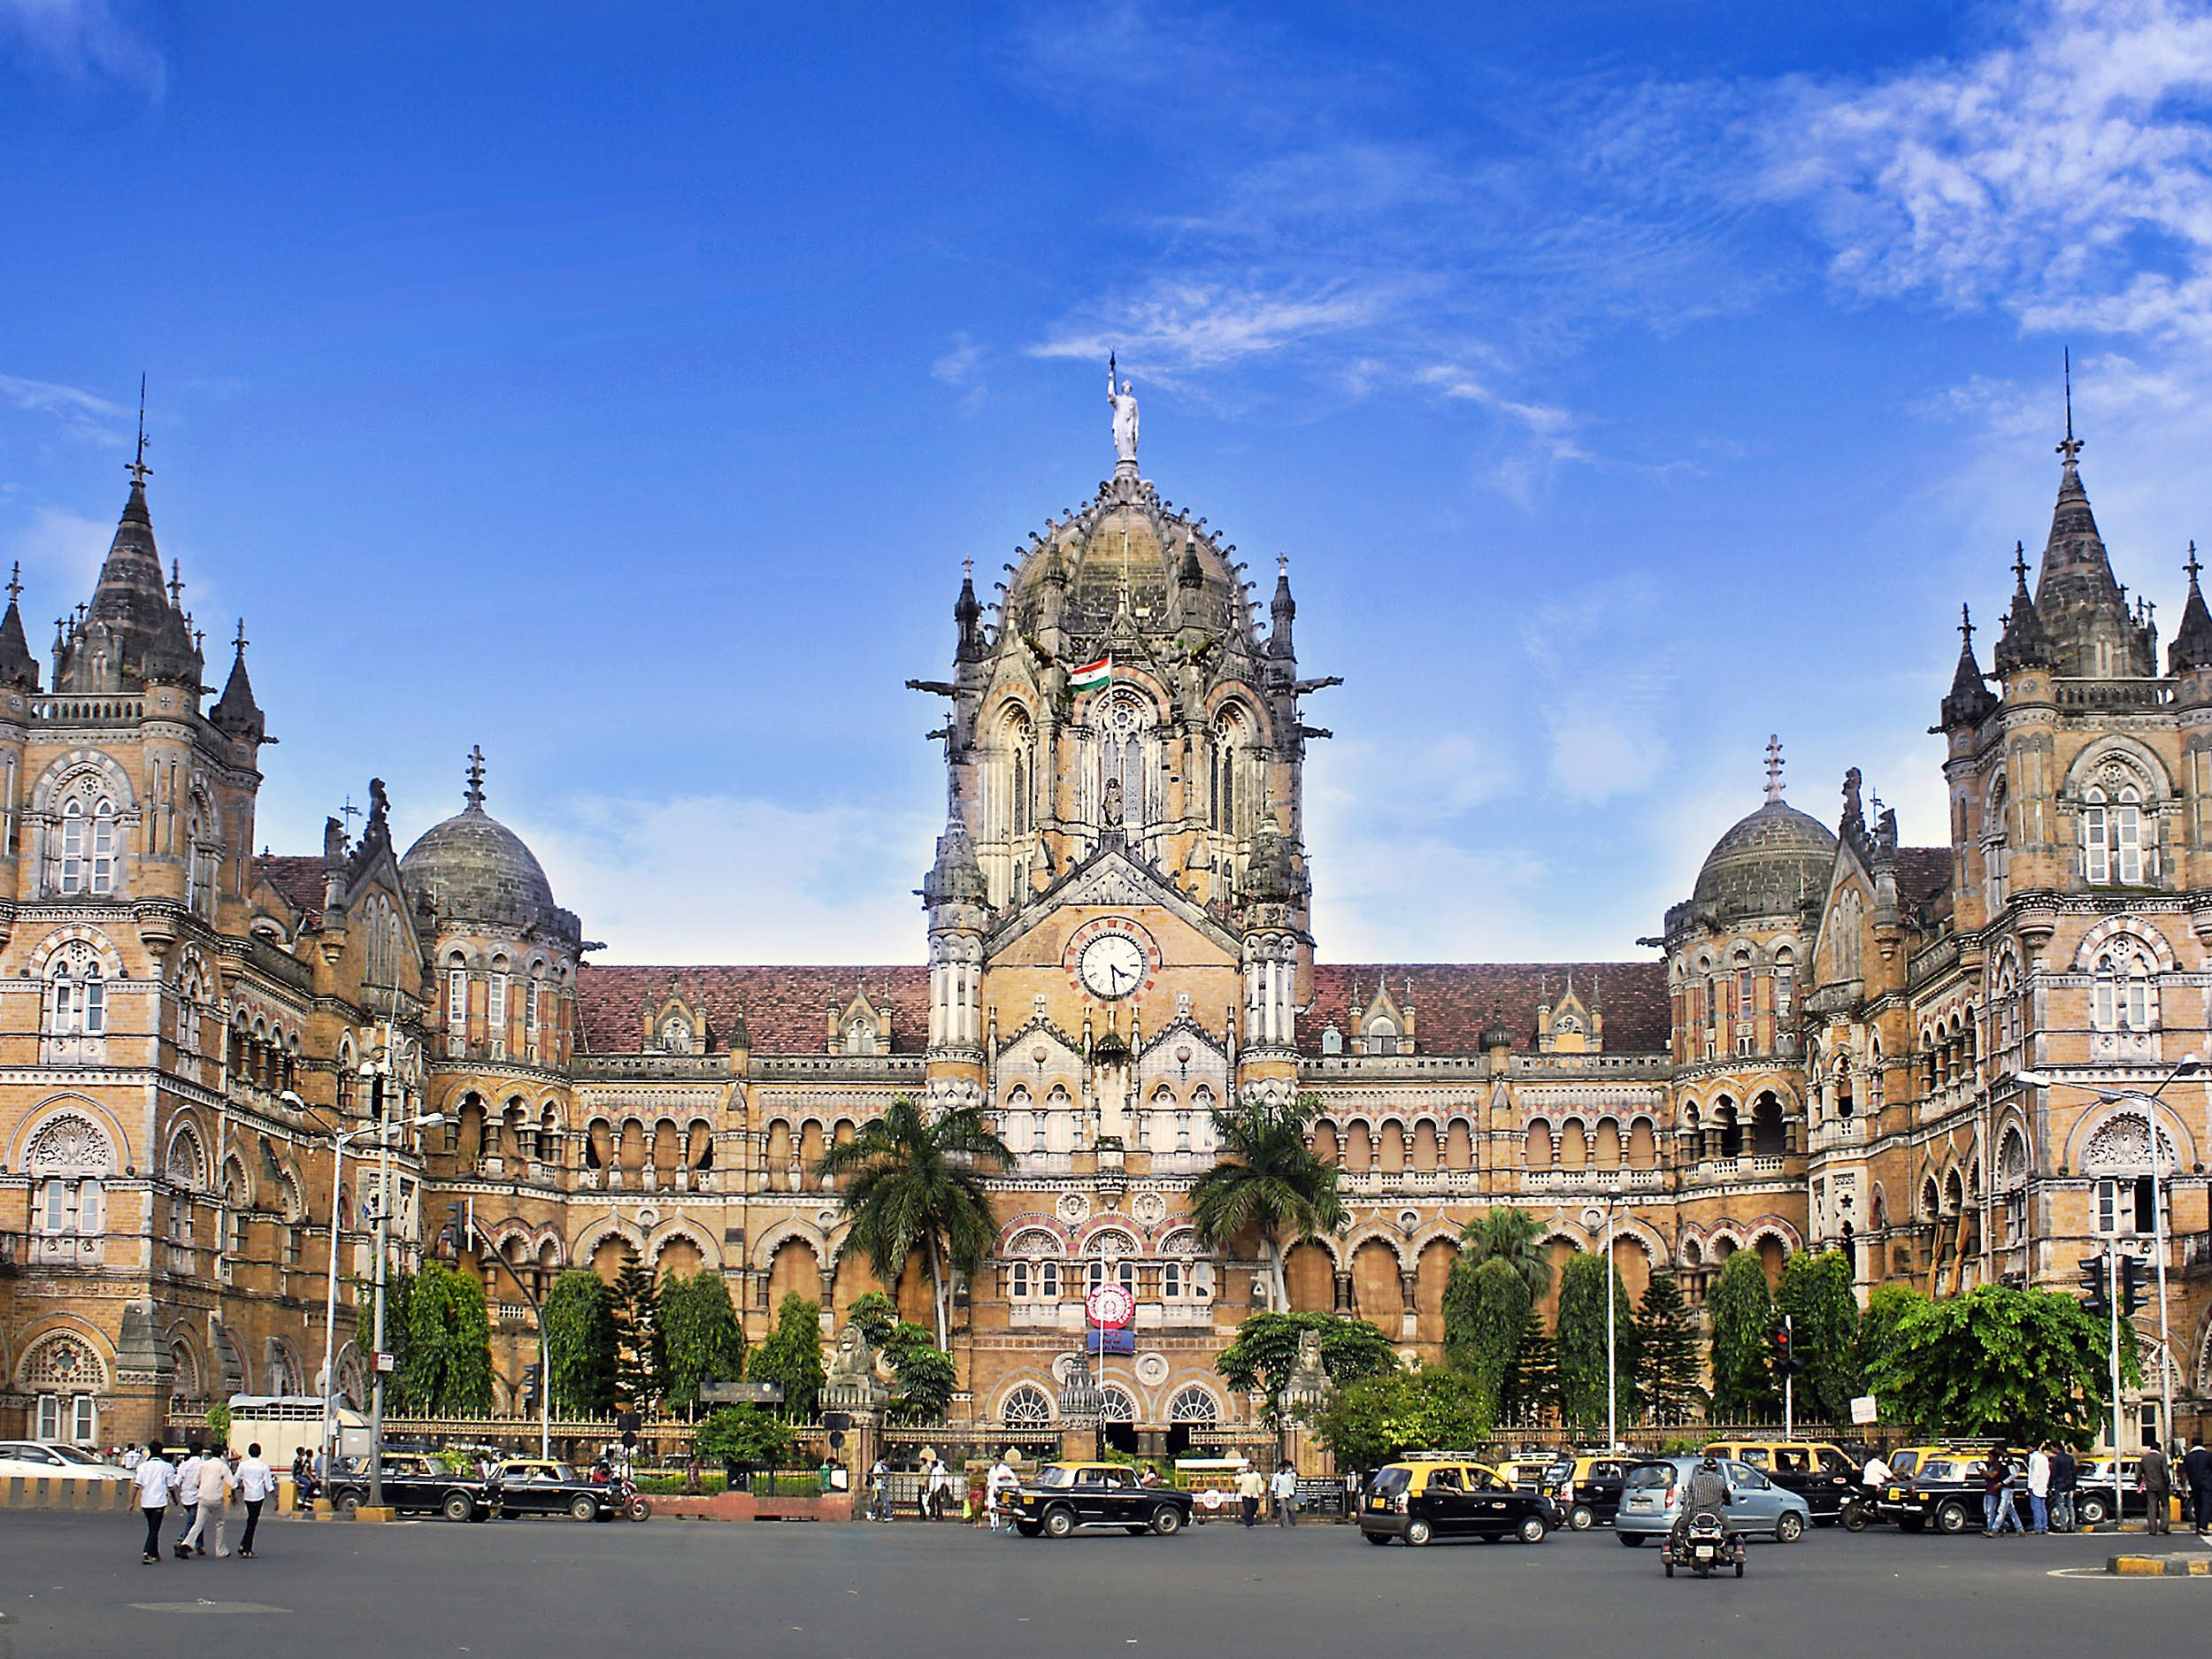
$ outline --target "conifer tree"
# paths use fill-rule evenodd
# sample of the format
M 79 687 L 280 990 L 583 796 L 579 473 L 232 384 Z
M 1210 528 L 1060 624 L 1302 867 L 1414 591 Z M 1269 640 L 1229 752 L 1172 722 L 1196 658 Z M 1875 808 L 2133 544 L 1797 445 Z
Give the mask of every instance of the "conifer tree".
M 641 1411 L 650 1408 L 666 1391 L 665 1343 L 659 1317 L 657 1288 L 653 1276 L 633 1248 L 628 1250 L 612 1286 L 612 1313 L 617 1339 L 615 1402 Z
M 1654 1273 L 1635 1315 L 1640 1365 L 1640 1394 L 1650 1421 L 1671 1425 L 1687 1422 L 1695 1416 L 1706 1399 L 1700 1385 L 1697 1343 L 1678 1280 L 1670 1273 Z

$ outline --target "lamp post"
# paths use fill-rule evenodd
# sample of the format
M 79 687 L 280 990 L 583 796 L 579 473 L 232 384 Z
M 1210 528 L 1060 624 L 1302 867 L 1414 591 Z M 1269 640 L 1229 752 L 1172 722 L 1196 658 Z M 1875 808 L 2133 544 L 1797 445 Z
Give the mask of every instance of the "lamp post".
M 2164 1089 L 2175 1080 L 2203 1071 L 2203 1063 L 2192 1053 L 2177 1063 L 2153 1090 L 2116 1089 L 2092 1084 L 2076 1083 L 2038 1070 L 2015 1072 L 2016 1082 L 2047 1088 L 2061 1086 L 2095 1094 L 2101 1102 L 2132 1102 L 2144 1107 L 2148 1142 L 2148 1173 L 2153 1184 L 2154 1251 L 2157 1279 L 2162 1406 L 2162 1437 L 2170 1437 L 2173 1431 L 2171 1368 L 2170 1362 L 2166 1262 L 2165 1195 L 2161 1189 L 2162 1174 L 2170 1186 L 2170 1171 L 2161 1171 L 2157 1110 Z M 2112 1444 L 2116 1471 L 2120 1451 L 2120 1406 L 2116 1362 L 2116 1329 L 2121 1315 L 2116 1290 L 2113 1297 L 2115 1360 Z M 2116 1260 L 2112 1273 L 2116 1282 Z
M 379 1199 L 376 1220 L 373 1349 L 371 1507 L 382 1509 L 381 1460 L 383 1411 L 385 1393 L 384 1353 L 388 1244 L 391 1201 L 391 1135 L 381 1132 L 376 1135 L 380 1150 Z M 371 1115 L 378 1127 L 396 1130 L 407 1125 L 395 1111 L 387 1123 L 386 1087 L 395 1088 L 403 1109 L 407 1085 L 399 1067 L 401 1038 L 388 1018 L 384 1023 L 384 1043 L 374 1048 L 360 1071 L 371 1085 Z
M 1618 1448 L 1617 1417 L 1617 1325 L 1614 1253 L 1615 1216 L 1622 1195 L 1617 1182 L 1606 1193 L 1603 1213 L 1606 1310 L 1608 1432 L 1606 1448 L 1609 1453 Z M 1589 1218 L 1586 1211 L 1584 1217 L 1586 1225 Z

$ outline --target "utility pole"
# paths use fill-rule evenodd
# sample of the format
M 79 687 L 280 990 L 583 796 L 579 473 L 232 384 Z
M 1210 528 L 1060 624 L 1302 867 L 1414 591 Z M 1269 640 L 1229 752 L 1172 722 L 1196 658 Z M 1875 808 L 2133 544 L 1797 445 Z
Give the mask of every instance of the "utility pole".
M 383 1508 L 381 1451 L 387 1363 L 385 1349 L 387 1272 L 390 1202 L 389 1139 L 380 1134 L 380 1178 L 374 1249 L 371 1472 L 371 1507 Z M 383 1071 L 373 1071 L 370 1079 L 372 1116 L 380 1129 L 386 1114 Z
M 1785 1440 L 1793 1440 L 1793 1382 L 1795 1355 L 1793 1341 L 1793 1317 L 1786 1311 L 1783 1316 L 1783 1324 L 1788 1354 L 1785 1371 Z
M 2109 1301 L 2110 1331 L 2109 1364 L 2112 1395 L 2112 1418 L 2111 1439 L 2113 1480 L 2113 1517 L 2115 1532 L 2119 1531 L 2123 1515 L 2121 1435 L 2121 1372 L 2119 1326 L 2122 1315 L 2118 1280 L 2118 1251 L 2116 1246 L 2108 1247 L 2105 1256 Z

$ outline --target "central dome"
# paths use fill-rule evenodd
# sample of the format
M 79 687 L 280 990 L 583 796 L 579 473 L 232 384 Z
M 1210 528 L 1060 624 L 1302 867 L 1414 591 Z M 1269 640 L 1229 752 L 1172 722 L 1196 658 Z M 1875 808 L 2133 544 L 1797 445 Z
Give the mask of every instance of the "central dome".
M 480 762 L 472 773 L 465 811 L 431 827 L 408 849 L 400 863 L 402 876 L 417 896 L 429 898 L 442 924 L 470 922 L 519 931 L 537 930 L 560 939 L 579 933 L 576 918 L 558 907 L 542 867 L 520 836 L 484 811 Z
M 1731 827 L 1712 849 L 1697 877 L 1691 905 L 1700 915 L 1723 920 L 1792 913 L 1806 902 L 1824 896 L 1833 866 L 1837 840 L 1819 821 L 1777 799 L 1770 801 Z

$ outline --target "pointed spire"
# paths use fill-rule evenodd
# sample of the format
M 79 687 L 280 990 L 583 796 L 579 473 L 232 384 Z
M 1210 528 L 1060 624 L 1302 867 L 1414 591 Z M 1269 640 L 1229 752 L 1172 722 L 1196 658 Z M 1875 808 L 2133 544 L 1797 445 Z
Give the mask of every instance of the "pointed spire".
M 2193 540 L 2189 543 L 2189 557 L 2184 568 L 2188 577 L 2188 593 L 2180 626 L 2169 651 L 2170 672 L 2178 673 L 2187 670 L 2212 667 L 2212 610 L 2208 610 L 2200 587 L 2200 565 Z
M 210 723 L 231 735 L 250 737 L 257 743 L 265 741 L 265 719 L 255 699 L 246 665 L 245 651 L 248 641 L 242 617 L 234 640 L 234 659 L 223 693 L 209 716 Z
M 2005 627 L 1993 658 L 1997 672 L 2001 677 L 2024 667 L 2051 667 L 2055 660 L 2054 647 L 2026 584 L 2026 565 L 2024 545 L 2016 541 L 2016 586 Z
M 0 684 L 27 693 L 38 690 L 39 667 L 29 649 L 19 603 L 22 589 L 19 562 L 15 565 L 6 589 L 10 599 L 4 615 L 0 615 Z
M 1972 649 L 1973 626 L 1968 607 L 1962 605 L 1962 649 L 1951 690 L 1940 704 L 1941 730 L 1977 725 L 1997 706 L 1997 701 L 1988 689 Z
M 204 665 L 188 628 L 162 574 L 145 492 L 143 413 L 135 460 L 126 468 L 132 479 L 129 495 L 88 606 L 80 607 L 79 624 L 67 637 L 55 678 L 55 689 L 62 691 L 131 690 L 151 680 L 198 687 Z
M 2069 677 L 2152 676 L 2157 672 L 2150 639 L 2129 614 L 2124 591 L 2116 581 L 2078 471 L 2078 455 L 2085 444 L 2075 434 L 2070 404 L 2070 352 L 2066 357 L 2065 436 L 2055 449 L 2062 462 L 2062 479 L 2035 592 L 2037 613 L 2050 641 L 2053 667 Z
M 1782 804 L 1784 801 L 1783 771 L 1784 765 L 1782 747 L 1778 740 L 1778 734 L 1770 733 L 1770 741 L 1766 749 L 1766 782 L 1764 800 L 1767 804 Z
M 1187 534 L 1184 549 L 1177 574 L 1178 586 L 1184 588 L 1196 588 L 1202 587 L 1204 580 L 1202 569 L 1196 552 L 1194 534 Z
M 1288 581 L 1286 556 L 1279 556 L 1279 575 L 1271 606 L 1271 632 L 1267 649 L 1269 656 L 1279 658 L 1294 658 L 1293 627 L 1295 613 L 1295 605 Z
M 954 616 L 958 630 L 956 660 L 964 663 L 983 660 L 987 653 L 980 623 L 982 610 L 972 586 L 972 560 L 963 560 L 964 580 L 955 606 Z
M 480 745 L 473 745 L 469 754 L 466 772 L 467 786 L 465 791 L 465 807 L 467 811 L 481 812 L 484 807 L 485 795 L 483 785 L 485 772 L 485 758 Z

